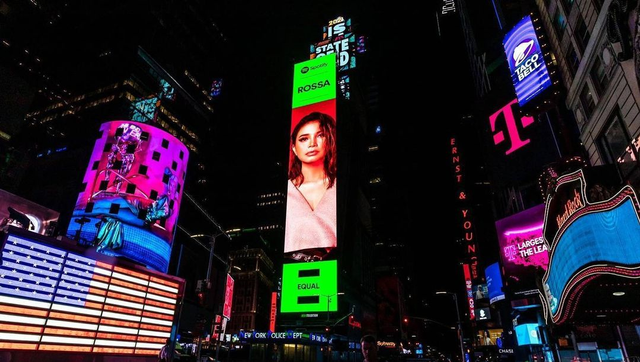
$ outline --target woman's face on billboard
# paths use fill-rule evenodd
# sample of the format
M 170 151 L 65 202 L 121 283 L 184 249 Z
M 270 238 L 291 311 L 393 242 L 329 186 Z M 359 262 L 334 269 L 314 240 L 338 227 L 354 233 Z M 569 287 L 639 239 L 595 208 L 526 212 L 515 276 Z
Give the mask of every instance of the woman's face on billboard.
M 295 139 L 295 143 L 293 146 L 293 153 L 299 158 L 302 163 L 314 163 L 318 161 L 324 161 L 326 153 L 326 141 L 324 131 L 321 129 L 319 121 L 311 121 L 301 127 Z

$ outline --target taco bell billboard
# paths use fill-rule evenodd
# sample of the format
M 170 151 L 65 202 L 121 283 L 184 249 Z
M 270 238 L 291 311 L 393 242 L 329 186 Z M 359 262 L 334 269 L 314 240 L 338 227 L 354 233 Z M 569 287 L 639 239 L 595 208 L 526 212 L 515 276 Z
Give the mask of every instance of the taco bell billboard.
M 522 106 L 529 102 L 536 96 L 552 85 L 549 74 L 531 17 L 527 16 L 520 21 L 504 38 L 503 43 L 511 75 L 519 105 Z

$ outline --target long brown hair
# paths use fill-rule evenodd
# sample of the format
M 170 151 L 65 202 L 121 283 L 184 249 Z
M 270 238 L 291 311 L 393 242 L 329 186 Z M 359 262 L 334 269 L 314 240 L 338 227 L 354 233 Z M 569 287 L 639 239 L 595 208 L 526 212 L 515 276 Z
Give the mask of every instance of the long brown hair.
M 324 160 L 324 168 L 325 176 L 330 180 L 327 188 L 331 188 L 335 182 L 337 171 L 336 148 L 336 139 L 335 135 L 336 125 L 335 120 L 329 115 L 319 112 L 312 112 L 301 119 L 299 123 L 294 128 L 291 134 L 290 141 L 290 157 L 288 177 L 297 187 L 305 181 L 301 171 L 301 162 L 293 152 L 292 149 L 295 144 L 298 133 L 303 126 L 308 123 L 314 121 L 318 121 L 320 128 L 325 135 L 325 142 L 326 154 Z

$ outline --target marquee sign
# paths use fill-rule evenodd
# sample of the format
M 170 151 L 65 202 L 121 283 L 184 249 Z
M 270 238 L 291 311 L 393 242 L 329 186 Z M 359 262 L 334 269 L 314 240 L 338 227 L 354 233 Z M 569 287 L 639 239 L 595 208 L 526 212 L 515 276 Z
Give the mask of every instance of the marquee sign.
M 603 201 L 592 202 L 587 198 L 585 178 L 582 169 L 558 178 L 556 187 L 547 199 L 544 226 L 544 237 L 549 249 L 549 266 L 542 280 L 545 316 L 558 324 L 565 322 L 575 313 L 582 292 L 599 274 L 624 278 L 640 278 L 640 221 L 639 214 L 640 208 L 635 191 L 628 185 L 621 188 L 615 196 Z

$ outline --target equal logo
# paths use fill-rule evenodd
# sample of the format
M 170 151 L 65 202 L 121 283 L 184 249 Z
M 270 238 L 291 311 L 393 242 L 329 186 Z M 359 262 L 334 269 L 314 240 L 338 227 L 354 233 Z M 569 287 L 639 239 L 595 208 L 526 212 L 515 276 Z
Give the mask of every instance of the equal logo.
M 281 313 L 292 312 L 316 312 L 337 311 L 338 304 L 337 301 L 337 261 L 334 260 L 330 261 L 321 261 L 310 263 L 296 263 L 283 265 L 283 276 L 281 306 Z

